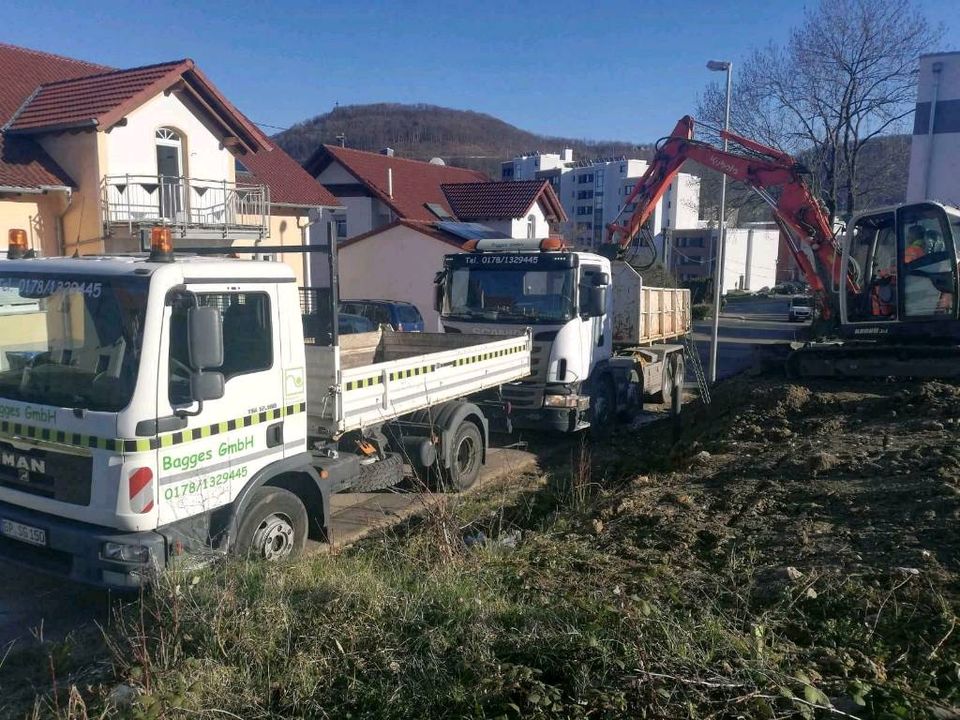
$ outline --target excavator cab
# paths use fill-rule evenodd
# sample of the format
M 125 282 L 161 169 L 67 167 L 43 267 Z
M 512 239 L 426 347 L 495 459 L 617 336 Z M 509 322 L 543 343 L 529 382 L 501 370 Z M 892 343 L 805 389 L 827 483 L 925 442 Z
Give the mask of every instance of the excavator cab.
M 857 217 L 849 224 L 843 248 L 845 267 L 849 268 L 854 281 L 839 289 L 843 334 L 849 337 L 868 337 L 872 335 L 893 335 L 926 341 L 939 340 L 960 341 L 960 323 L 956 322 L 958 315 L 958 272 L 957 241 L 960 237 L 960 211 L 930 201 L 868 212 Z

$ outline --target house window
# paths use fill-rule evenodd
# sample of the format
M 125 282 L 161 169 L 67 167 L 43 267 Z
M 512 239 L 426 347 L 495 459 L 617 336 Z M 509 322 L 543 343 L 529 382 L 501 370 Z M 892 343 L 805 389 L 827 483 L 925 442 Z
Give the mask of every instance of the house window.
M 527 238 L 532 239 L 536 237 L 536 216 L 532 214 L 527 217 Z
M 347 219 L 344 217 L 335 217 L 337 237 L 339 239 L 345 239 L 347 236 Z

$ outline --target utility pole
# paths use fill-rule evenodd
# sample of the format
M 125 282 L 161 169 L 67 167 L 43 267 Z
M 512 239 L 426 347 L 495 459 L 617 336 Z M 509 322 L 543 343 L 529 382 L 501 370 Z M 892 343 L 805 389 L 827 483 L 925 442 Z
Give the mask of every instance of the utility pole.
M 715 383 L 717 378 L 717 361 L 719 338 L 719 318 L 722 292 L 726 226 L 725 213 L 726 175 L 721 173 L 721 193 L 718 241 L 714 252 L 715 260 L 714 281 L 713 320 L 709 367 L 709 380 L 711 384 Z M 726 93 L 723 150 L 727 152 L 728 144 L 726 134 L 729 130 L 732 83 L 732 63 L 728 61 L 708 61 L 707 68 L 711 71 L 726 71 Z

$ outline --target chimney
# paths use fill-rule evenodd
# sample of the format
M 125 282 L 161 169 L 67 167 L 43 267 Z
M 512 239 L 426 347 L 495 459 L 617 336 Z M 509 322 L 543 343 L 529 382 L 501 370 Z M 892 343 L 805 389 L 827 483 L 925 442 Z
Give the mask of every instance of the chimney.
M 388 157 L 393 157 L 395 153 L 393 148 L 386 147 L 386 148 L 381 149 L 380 154 L 381 154 Z
M 388 168 L 387 177 L 387 183 L 388 195 L 392 200 L 393 196 L 393 177 L 392 168 Z
M 565 148 L 562 153 L 561 160 L 564 162 L 573 162 L 573 148 Z

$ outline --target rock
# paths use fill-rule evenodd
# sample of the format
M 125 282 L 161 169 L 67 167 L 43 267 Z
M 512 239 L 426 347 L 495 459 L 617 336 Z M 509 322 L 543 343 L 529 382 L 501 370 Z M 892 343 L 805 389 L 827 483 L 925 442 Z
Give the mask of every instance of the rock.
M 129 709 L 139 696 L 139 692 L 135 687 L 124 684 L 119 684 L 112 689 L 109 694 L 107 699 L 107 703 L 116 709 L 121 710 Z
M 698 452 L 694 457 L 694 460 L 699 463 L 703 464 L 707 462 L 712 458 L 711 453 L 705 450 Z
M 805 595 L 808 599 L 816 599 L 818 596 L 818 594 L 814 588 L 811 587 L 806 590 Z
M 815 473 L 827 471 L 837 466 L 839 461 L 836 456 L 826 452 L 821 451 L 811 455 L 807 462 L 808 468 Z
M 804 574 L 796 568 L 792 566 L 787 566 L 781 570 L 784 577 L 792 582 L 796 582 L 804 576 Z
M 602 533 L 604 526 L 603 522 L 598 518 L 594 518 L 592 524 L 594 533 L 598 535 Z

